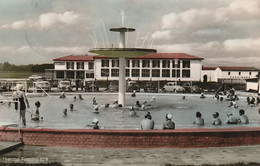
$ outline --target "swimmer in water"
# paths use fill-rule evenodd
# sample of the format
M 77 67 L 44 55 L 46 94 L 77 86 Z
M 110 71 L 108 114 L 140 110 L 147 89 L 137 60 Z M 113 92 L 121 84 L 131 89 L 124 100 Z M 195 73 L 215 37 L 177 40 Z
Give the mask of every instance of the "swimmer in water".
M 221 119 L 219 117 L 219 113 L 218 112 L 214 112 L 213 115 L 214 120 L 213 121 L 212 125 L 221 125 L 222 123 Z
M 74 109 L 74 105 L 72 104 L 70 104 L 70 111 L 77 111 Z
M 63 112 L 64 116 L 67 116 L 67 109 L 64 109 Z
M 136 97 L 136 92 L 134 90 L 133 93 L 132 92 L 131 97 Z
M 147 102 L 145 101 L 141 106 L 141 110 L 146 110 L 146 106 Z
M 130 110 L 131 112 L 129 114 L 130 117 L 138 117 L 136 111 L 135 112 L 133 105 Z
M 75 95 L 73 99 L 75 102 L 77 99 L 77 97 Z
M 194 124 L 196 124 L 198 126 L 204 126 L 204 119 L 202 118 L 202 114 L 200 112 L 196 112 L 196 118 L 194 122 Z
M 40 108 L 41 103 L 38 101 L 35 102 L 36 110 L 34 114 L 31 114 L 31 119 L 35 121 L 39 121 L 40 119 L 39 106 Z M 43 119 L 43 118 L 42 117 L 42 119 Z
M 97 105 L 97 103 L 95 97 L 93 99 L 93 105 Z
M 92 123 L 93 125 L 93 129 L 99 129 L 98 122 L 100 121 L 96 118 L 94 118 Z
M 135 106 L 140 108 L 141 106 L 142 105 L 138 102 L 140 101 L 136 101 L 136 102 Z
M 106 103 L 108 104 L 105 104 L 105 108 L 108 108 L 110 104 Z
M 185 98 L 187 97 L 183 96 L 182 99 L 185 100 Z
M 81 94 L 78 95 L 79 100 L 85 100 L 83 99 Z
M 206 97 L 202 92 L 200 98 L 202 99 L 206 98 Z
M 61 96 L 59 97 L 62 99 L 66 98 L 65 93 L 66 92 L 62 92 Z
M 227 113 L 228 119 L 227 117 L 226 124 L 237 124 L 238 122 L 237 118 L 233 117 L 232 113 Z

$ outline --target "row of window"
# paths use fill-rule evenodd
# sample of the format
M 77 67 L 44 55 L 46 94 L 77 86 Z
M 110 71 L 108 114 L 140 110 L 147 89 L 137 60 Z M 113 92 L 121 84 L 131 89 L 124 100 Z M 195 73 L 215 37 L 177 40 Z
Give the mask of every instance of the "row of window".
M 150 73 L 150 69 L 142 69 L 141 71 L 138 69 L 132 69 L 131 72 L 131 77 L 176 77 L 176 74 L 179 79 L 180 77 L 180 70 L 174 70 L 173 69 L 171 73 L 170 71 L 172 70 L 167 69 L 160 70 L 158 69 L 152 69 Z M 119 75 L 119 69 L 111 69 L 111 73 L 109 73 L 109 69 L 101 69 L 101 77 L 107 77 L 109 76 L 114 77 L 118 77 Z M 190 78 L 190 70 L 182 70 L 182 78 Z M 126 69 L 126 77 L 130 77 L 130 69 Z
M 74 69 L 75 68 L 74 63 L 76 63 L 76 69 L 80 69 L 78 70 L 84 69 L 84 62 L 66 62 L 66 70 L 67 69 Z M 94 68 L 94 63 L 92 62 L 88 62 L 88 70 L 93 70 Z M 62 63 L 64 62 L 55 62 L 55 65 L 62 65 Z M 63 64 L 64 66 L 65 64 L 65 63 Z
M 228 75 L 231 75 L 231 72 L 228 72 Z M 238 75 L 241 75 L 241 72 L 238 72 Z M 251 75 L 251 72 L 249 72 L 249 75 Z
M 180 68 L 181 64 L 181 63 L 179 60 L 175 65 L 175 61 L 174 60 L 131 60 L 132 62 L 132 67 L 135 68 L 135 67 L 138 68 L 140 67 L 140 62 L 142 61 L 142 68 L 151 68 L 149 67 L 156 68 L 160 68 L 162 65 L 162 68 L 171 68 L 172 65 L 172 68 L 176 68 L 174 67 Z M 101 62 L 101 66 L 104 67 L 110 67 L 109 59 L 103 59 Z M 119 60 L 115 59 L 112 59 L 111 66 L 112 67 L 119 67 Z M 182 68 L 190 68 L 190 61 L 187 61 L 183 60 L 182 63 Z M 126 63 L 126 67 L 130 67 L 130 60 L 127 60 Z
M 90 78 L 94 78 L 94 74 L 93 72 L 91 73 L 86 73 L 86 75 L 84 78 L 84 71 L 76 71 L 78 72 L 70 71 L 56 71 L 56 78 L 59 79 L 63 79 L 65 78 L 65 74 L 66 74 L 66 78 L 71 79 L 80 78 L 78 79 Z

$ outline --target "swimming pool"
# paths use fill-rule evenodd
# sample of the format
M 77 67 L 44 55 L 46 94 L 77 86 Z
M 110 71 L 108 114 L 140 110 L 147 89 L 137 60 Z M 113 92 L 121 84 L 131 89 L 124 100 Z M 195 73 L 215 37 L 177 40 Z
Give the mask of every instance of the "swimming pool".
M 36 128 L 72 129 L 89 128 L 86 124 L 91 124 L 94 118 L 99 118 L 99 127 L 106 129 L 140 129 L 141 122 L 144 118 L 146 111 L 137 111 L 138 117 L 129 117 L 129 109 L 138 99 L 142 104 L 144 101 L 151 102 L 153 95 L 156 99 L 156 101 L 152 103 L 151 107 L 146 110 L 151 113 L 152 117 L 155 122 L 155 128 L 160 129 L 165 121 L 165 115 L 170 112 L 173 116 L 172 120 L 175 122 L 176 128 L 194 128 L 193 122 L 195 118 L 195 113 L 199 110 L 202 114 L 202 116 L 205 120 L 205 126 L 202 128 L 222 128 L 239 126 L 260 126 L 259 119 L 258 106 L 254 107 L 250 107 L 245 101 L 245 97 L 241 97 L 237 102 L 238 108 L 228 107 L 229 103 L 227 100 L 222 102 L 215 99 L 214 100 L 212 95 L 208 95 L 206 99 L 200 99 L 199 95 L 183 94 L 157 94 L 137 93 L 136 97 L 131 97 L 129 93 L 126 96 L 126 108 L 106 108 L 103 106 L 107 103 L 112 104 L 118 95 L 114 93 L 85 93 L 81 95 L 85 100 L 73 100 L 74 96 L 79 97 L 75 94 L 67 94 L 66 99 L 60 99 L 58 95 L 54 95 L 43 97 L 37 97 L 29 98 L 30 108 L 27 110 L 32 112 L 35 108 L 34 102 L 41 101 L 40 114 L 43 118 L 43 121 L 37 122 L 30 120 L 30 114 L 26 112 L 27 127 Z M 223 123 L 227 117 L 226 113 L 231 112 L 235 117 L 239 117 L 239 109 L 244 109 L 246 114 L 249 118 L 251 124 L 245 125 L 230 125 L 224 124 L 220 126 L 215 126 L 211 125 L 213 120 L 212 113 L 218 111 Z M 0 105 L 0 124 L 14 124 L 17 120 L 17 115 L 13 105 L 9 106 L 5 102 Z M 94 108 L 92 102 L 94 96 L 100 106 L 99 110 L 100 114 L 93 114 Z M 73 104 L 76 111 L 69 111 L 69 104 Z M 63 111 L 66 107 L 68 110 L 68 114 L 65 118 Z M 184 95 L 186 96 L 185 100 L 181 99 Z

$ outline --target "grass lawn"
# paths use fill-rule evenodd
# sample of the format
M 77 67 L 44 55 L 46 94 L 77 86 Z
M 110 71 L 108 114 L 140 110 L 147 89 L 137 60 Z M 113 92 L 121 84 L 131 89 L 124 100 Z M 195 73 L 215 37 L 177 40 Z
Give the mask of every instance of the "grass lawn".
M 41 75 L 44 73 L 40 73 L 26 72 L 21 72 L 5 71 L 0 71 L 0 79 L 7 78 L 27 78 L 31 76 L 32 75 Z

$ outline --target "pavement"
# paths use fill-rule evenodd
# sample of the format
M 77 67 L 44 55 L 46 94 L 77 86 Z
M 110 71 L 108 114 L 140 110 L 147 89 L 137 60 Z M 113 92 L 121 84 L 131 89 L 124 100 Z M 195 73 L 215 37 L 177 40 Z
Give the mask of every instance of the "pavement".
M 32 164 L 41 163 L 52 163 L 56 162 L 66 166 L 81 166 L 85 165 L 98 166 L 102 165 L 111 166 L 155 166 L 178 165 L 197 165 L 208 164 L 212 165 L 227 164 L 232 164 L 241 162 L 246 163 L 254 162 L 260 164 L 260 145 L 229 147 L 198 148 L 173 148 L 169 149 L 165 148 L 149 149 L 87 149 L 63 147 L 51 147 L 31 146 L 25 145 L 6 153 L 0 154 L 0 163 L 28 163 Z M 13 144 L 9 142 L 4 142 L 0 141 L 0 149 Z

